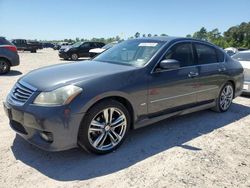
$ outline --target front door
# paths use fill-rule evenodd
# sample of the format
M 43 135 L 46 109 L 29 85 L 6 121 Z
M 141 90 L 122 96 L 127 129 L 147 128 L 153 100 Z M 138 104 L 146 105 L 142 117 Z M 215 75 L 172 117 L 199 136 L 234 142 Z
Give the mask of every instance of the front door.
M 180 68 L 169 70 L 162 69 L 157 66 L 151 75 L 149 79 L 148 100 L 148 111 L 149 115 L 157 115 L 162 114 L 169 113 L 194 106 L 196 104 L 197 90 L 196 86 L 198 77 L 198 70 L 195 64 L 193 52 L 192 44 L 188 42 L 181 42 L 183 43 L 178 43 L 173 46 L 167 51 L 162 60 L 167 59 L 174 59 L 180 62 Z
M 82 57 L 89 57 L 89 51 L 91 48 L 91 44 L 88 42 L 86 42 L 82 44 L 79 48 L 79 56 Z

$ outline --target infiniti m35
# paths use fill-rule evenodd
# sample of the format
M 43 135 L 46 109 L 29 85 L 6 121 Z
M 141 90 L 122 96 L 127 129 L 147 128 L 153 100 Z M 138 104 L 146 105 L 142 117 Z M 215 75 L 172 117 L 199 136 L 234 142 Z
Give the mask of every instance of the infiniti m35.
M 224 112 L 228 110 L 234 98 L 241 94 L 244 78 L 241 64 L 226 54 L 222 49 L 208 42 L 188 38 L 166 37 L 154 37 L 150 38 L 142 38 L 125 41 L 104 52 L 92 60 L 51 66 L 32 71 L 18 80 L 10 92 L 4 104 L 5 111 L 9 118 L 11 127 L 20 135 L 29 142 L 43 149 L 53 151 L 64 150 L 79 146 L 90 152 L 101 154 L 110 152 L 118 148 L 122 143 L 130 130 L 145 126 L 172 116 L 181 115 L 204 109 L 212 109 L 218 112 Z

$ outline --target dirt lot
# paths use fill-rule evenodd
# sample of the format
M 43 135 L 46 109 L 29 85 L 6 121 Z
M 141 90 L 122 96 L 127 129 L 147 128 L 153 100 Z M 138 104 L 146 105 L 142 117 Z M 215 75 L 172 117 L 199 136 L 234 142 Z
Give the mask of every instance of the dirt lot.
M 61 152 L 52 153 L 43 151 L 31 145 L 15 134 L 8 125 L 8 121 L 1 104 L 0 114 L 0 187 L 72 187 L 171 187 L 250 187 L 250 98 L 244 97 L 238 97 L 229 111 L 223 114 L 216 113 L 208 110 L 191 114 L 177 118 L 169 119 L 151 126 L 137 130 L 131 132 L 128 138 L 119 150 L 113 153 L 103 156 L 99 156 L 88 154 L 77 149 Z M 20 52 L 21 64 L 19 67 L 15 67 L 8 75 L 0 76 L 0 102 L 4 101 L 7 94 L 15 82 L 22 76 L 31 70 L 48 65 L 66 62 L 59 60 L 56 51 L 46 49 L 34 54 L 27 52 Z

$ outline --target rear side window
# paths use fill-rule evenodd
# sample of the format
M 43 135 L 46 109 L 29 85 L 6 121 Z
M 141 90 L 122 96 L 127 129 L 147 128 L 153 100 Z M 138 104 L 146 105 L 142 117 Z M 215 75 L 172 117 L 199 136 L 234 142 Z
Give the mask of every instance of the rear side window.
M 181 67 L 190 66 L 194 65 L 193 54 L 192 47 L 191 43 L 179 43 L 175 45 L 169 50 L 167 52 L 164 59 L 174 59 L 179 61 L 181 66 Z
M 225 56 L 225 55 L 222 51 L 217 49 L 216 52 L 217 52 L 217 56 L 218 62 L 224 62 Z
M 194 44 L 196 49 L 197 55 L 198 64 L 208 64 L 215 63 L 219 62 L 217 60 L 217 56 L 215 48 L 202 44 Z
M 0 45 L 12 45 L 9 41 L 4 38 L 0 37 Z

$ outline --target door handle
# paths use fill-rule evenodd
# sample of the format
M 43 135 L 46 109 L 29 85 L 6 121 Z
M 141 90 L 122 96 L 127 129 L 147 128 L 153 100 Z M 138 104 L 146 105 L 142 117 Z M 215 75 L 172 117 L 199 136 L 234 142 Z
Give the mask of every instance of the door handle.
M 226 71 L 226 68 L 224 67 L 218 69 L 219 72 L 223 72 Z
M 197 72 L 189 72 L 188 77 L 191 78 L 199 76 L 199 73 Z

